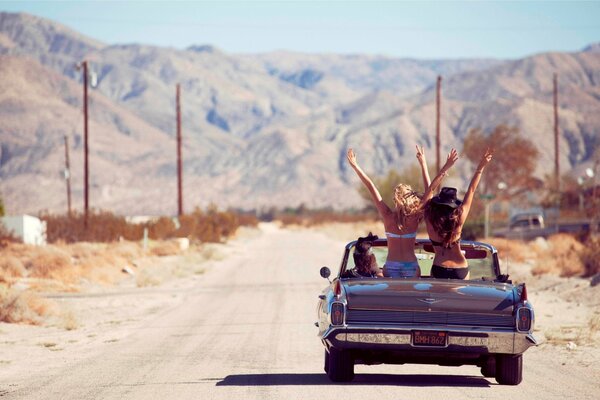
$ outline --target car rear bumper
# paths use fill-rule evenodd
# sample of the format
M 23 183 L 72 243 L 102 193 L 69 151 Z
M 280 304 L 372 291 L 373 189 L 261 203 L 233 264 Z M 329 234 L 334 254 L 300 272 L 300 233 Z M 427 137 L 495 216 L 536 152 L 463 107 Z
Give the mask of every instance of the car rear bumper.
M 536 346 L 538 342 L 532 334 L 517 332 L 513 330 L 491 328 L 487 330 L 482 328 L 431 326 L 405 326 L 399 327 L 377 326 L 346 326 L 342 327 L 332 327 L 324 333 L 322 340 L 326 346 L 340 349 L 408 351 L 412 353 L 417 352 L 432 352 L 441 351 L 448 353 L 495 354 L 520 354 L 526 351 L 530 346 Z M 420 346 L 412 344 L 412 331 L 443 331 L 448 333 L 446 346 Z

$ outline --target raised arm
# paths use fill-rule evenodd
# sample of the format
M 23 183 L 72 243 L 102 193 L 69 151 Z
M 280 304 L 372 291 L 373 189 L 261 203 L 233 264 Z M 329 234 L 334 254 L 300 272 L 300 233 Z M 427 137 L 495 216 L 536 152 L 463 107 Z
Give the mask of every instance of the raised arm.
M 440 185 L 443 179 L 447 174 L 447 172 L 455 163 L 458 159 L 458 154 L 456 150 L 452 149 L 448 155 L 445 163 L 426 190 L 423 196 L 422 200 L 422 204 L 429 200 Z
M 390 210 L 383 200 L 378 190 L 372 181 L 364 171 L 360 167 L 357 162 L 356 155 L 351 147 L 347 152 L 347 158 L 350 165 L 354 170 L 362 182 L 369 192 L 371 196 L 372 200 L 380 215 L 383 217 L 385 214 L 390 212 Z
M 418 147 L 420 146 L 416 145 L 416 156 L 419 162 L 421 169 L 424 186 L 424 191 L 426 191 L 430 185 L 431 181 L 428 170 L 427 163 L 424 151 L 423 146 Z
M 461 224 L 464 224 L 469 213 L 472 203 L 474 195 L 479 183 L 484 169 L 487 165 L 492 159 L 493 155 L 493 150 L 487 149 L 480 161 L 470 183 L 464 198 L 462 206 Z

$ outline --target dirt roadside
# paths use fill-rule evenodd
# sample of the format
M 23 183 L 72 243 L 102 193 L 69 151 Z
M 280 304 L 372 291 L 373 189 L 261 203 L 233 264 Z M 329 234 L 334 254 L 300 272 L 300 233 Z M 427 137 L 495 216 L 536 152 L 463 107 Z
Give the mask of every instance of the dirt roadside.
M 135 332 L 142 322 L 160 318 L 179 306 L 206 276 L 199 274 L 170 280 L 156 287 L 136 288 L 132 282 L 123 282 L 116 288 L 101 292 L 89 293 L 53 294 L 46 296 L 73 315 L 78 322 L 77 328 L 69 330 L 55 326 L 35 326 L 0 323 L 0 368 L 6 381 L 13 377 L 36 373 L 103 353 L 112 344 L 120 342 Z M 598 322 L 600 318 L 600 286 L 591 287 L 588 279 L 549 276 L 535 276 L 531 274 L 532 265 L 527 263 L 510 265 L 510 272 L 514 280 L 527 282 L 530 298 L 536 309 L 536 336 L 542 341 L 541 345 L 528 351 L 528 358 L 533 358 L 538 362 L 551 359 L 565 366 L 586 367 L 600 376 L 600 329 Z M 270 224 L 262 224 L 257 231 L 231 241 L 220 248 L 224 259 L 211 261 L 202 267 L 208 271 L 217 270 L 226 259 L 244 254 L 251 254 L 256 241 L 266 233 L 276 236 L 287 231 Z M 317 241 L 322 233 L 307 233 L 302 236 Z M 287 249 L 274 247 L 273 251 L 281 253 L 277 257 L 285 259 Z M 168 259 L 173 264 L 190 262 L 183 257 Z

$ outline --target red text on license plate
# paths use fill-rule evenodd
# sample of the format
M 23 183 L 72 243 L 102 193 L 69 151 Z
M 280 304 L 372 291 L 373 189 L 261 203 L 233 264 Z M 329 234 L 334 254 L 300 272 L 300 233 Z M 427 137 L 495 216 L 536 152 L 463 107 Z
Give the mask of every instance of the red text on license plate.
M 412 331 L 413 345 L 418 346 L 446 346 L 447 332 L 433 331 Z

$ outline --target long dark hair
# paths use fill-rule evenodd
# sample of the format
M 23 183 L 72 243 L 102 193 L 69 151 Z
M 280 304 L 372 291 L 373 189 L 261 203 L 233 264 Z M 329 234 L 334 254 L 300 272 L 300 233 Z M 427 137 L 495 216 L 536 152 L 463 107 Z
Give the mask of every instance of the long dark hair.
M 435 231 L 442 239 L 443 246 L 447 248 L 451 246 L 452 240 L 455 236 L 459 227 L 462 214 L 462 207 L 453 208 L 445 205 L 437 204 L 429 200 L 425 206 L 425 217 L 432 226 Z

